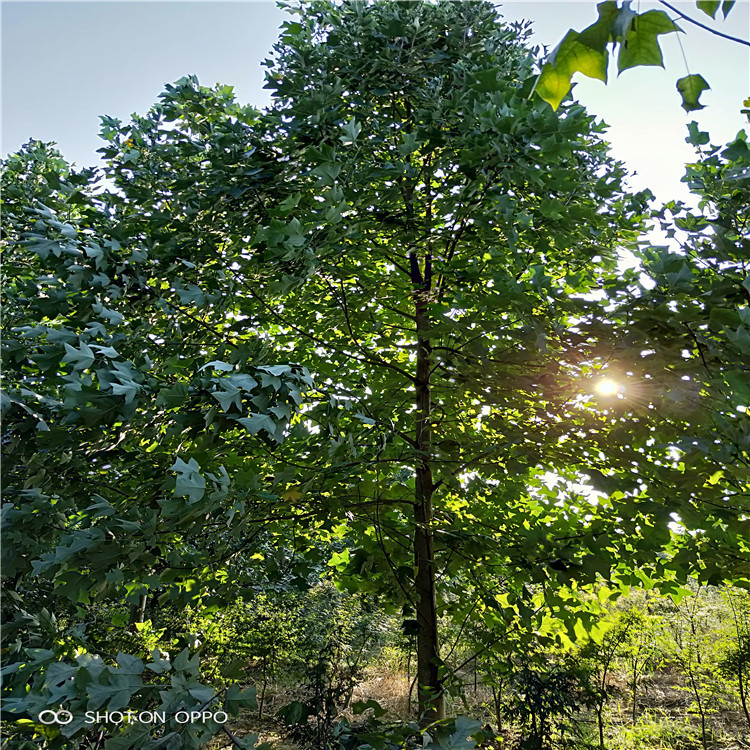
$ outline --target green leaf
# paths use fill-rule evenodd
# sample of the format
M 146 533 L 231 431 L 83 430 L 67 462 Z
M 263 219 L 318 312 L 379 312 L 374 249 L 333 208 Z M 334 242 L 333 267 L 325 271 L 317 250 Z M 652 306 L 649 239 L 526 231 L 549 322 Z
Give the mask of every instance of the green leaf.
M 455 735 L 465 738 L 477 732 L 481 729 L 481 721 L 464 716 L 458 716 L 455 721 Z
M 199 368 L 199 371 L 202 371 L 208 368 L 212 368 L 217 371 L 228 372 L 234 370 L 234 365 L 219 360 L 215 360 L 205 364 Z
M 144 662 L 138 657 L 121 652 L 116 655 L 116 660 L 119 666 L 118 673 L 134 675 L 141 675 L 145 667 Z
M 186 289 L 176 288 L 175 289 L 180 299 L 181 304 L 193 303 L 199 306 L 204 304 L 205 300 L 205 294 L 200 288 L 193 284 L 190 284 Z
M 178 672 L 184 672 L 190 675 L 197 675 L 200 667 L 200 657 L 199 653 L 195 653 L 191 658 L 190 653 L 188 648 L 184 648 L 175 658 L 172 663 L 173 669 Z
M 474 750 L 477 746 L 476 740 L 471 739 L 470 735 L 475 734 L 481 729 L 481 722 L 464 716 L 460 716 L 455 719 L 453 731 L 447 734 L 444 727 L 439 726 L 429 732 L 435 735 L 435 739 L 426 746 L 428 750 Z
M 363 713 L 369 709 L 373 709 L 373 715 L 376 719 L 382 716 L 387 712 L 375 699 L 370 699 L 366 701 L 357 701 L 352 704 L 352 709 L 354 713 L 358 715 Z
M 266 372 L 274 376 L 278 376 L 290 373 L 291 369 L 289 365 L 275 365 L 273 366 L 261 366 L 257 369 Z
M 731 341 L 738 347 L 743 354 L 750 354 L 750 331 L 745 326 L 738 326 L 736 330 L 727 330 L 726 332 L 729 339 Z
M 552 54 L 548 63 L 544 65 L 535 89 L 537 94 L 551 105 L 556 110 L 571 87 L 571 78 L 574 73 L 580 72 L 589 77 L 595 78 L 607 82 L 607 74 L 608 53 L 593 48 L 579 41 L 579 34 L 571 29 Z
M 110 620 L 113 626 L 118 627 L 122 627 L 128 624 L 129 620 L 128 615 L 124 612 L 114 612 L 111 617 Z
M 177 382 L 174 386 L 160 390 L 157 399 L 157 404 L 165 406 L 168 408 L 178 408 L 187 400 L 189 392 L 188 386 Z
M 721 4 L 721 0 L 696 0 L 696 7 L 700 10 L 708 15 L 714 20 L 718 9 Z
M 68 344 L 64 344 L 66 353 L 61 362 L 71 362 L 74 366 L 74 370 L 84 370 L 91 366 L 95 360 L 95 355 L 91 348 L 85 343 L 81 341 L 77 350 Z
M 92 306 L 93 311 L 103 319 L 114 325 L 118 325 L 125 321 L 122 314 L 116 311 L 104 307 L 98 303 Z
M 699 103 L 699 98 L 702 92 L 706 90 L 710 90 L 710 86 L 702 76 L 697 74 L 692 74 L 678 80 L 676 86 L 682 98 L 682 107 L 688 112 L 702 109 L 705 105 Z
M 169 470 L 178 472 L 175 485 L 174 494 L 178 497 L 188 497 L 190 502 L 195 502 L 201 499 L 205 493 L 206 485 L 206 481 L 200 472 L 200 467 L 196 460 L 192 458 L 186 463 L 178 457 Z
M 721 157 L 731 162 L 746 161 L 750 161 L 750 149 L 746 141 L 740 138 L 730 143 L 728 147 L 721 152 Z
M 495 67 L 474 73 L 475 83 L 471 86 L 478 91 L 485 93 L 499 91 L 503 88 L 503 83 L 499 76 L 501 68 Z
M 350 145 L 354 143 L 362 129 L 361 125 L 353 118 L 344 123 L 341 128 L 345 134 L 339 138 L 343 145 Z
M 115 395 L 125 395 L 125 403 L 131 403 L 137 393 L 141 390 L 141 386 L 126 378 L 120 376 L 120 383 L 114 383 L 111 385 L 112 391 Z
M 172 666 L 171 662 L 167 659 L 162 658 L 159 649 L 154 649 L 151 654 L 152 662 L 146 663 L 144 667 L 158 674 L 162 674 L 171 670 Z
M 238 715 L 241 708 L 252 710 L 257 709 L 256 693 L 256 689 L 251 687 L 241 692 L 237 685 L 233 685 L 227 690 L 225 706 L 228 713 L 234 716 Z
M 303 27 L 300 23 L 291 21 L 285 21 L 281 26 L 283 33 L 283 37 L 288 37 L 292 38 L 299 35 L 302 31 Z
M 696 146 L 706 145 L 709 141 L 709 134 L 704 131 L 700 131 L 697 122 L 693 121 L 688 124 L 689 136 L 685 139 L 687 143 Z
M 111 668 L 99 673 L 97 681 L 90 682 L 85 689 L 89 699 L 89 708 L 95 710 L 101 707 L 106 703 L 108 710 L 115 711 L 127 708 L 133 695 L 141 688 L 142 682 L 139 673 L 112 669 Z
M 216 692 L 214 688 L 210 686 L 200 685 L 193 685 L 188 690 L 189 694 L 201 704 L 207 704 L 213 699 L 216 694 Z
M 276 715 L 284 721 L 287 726 L 301 723 L 314 713 L 307 704 L 300 701 L 294 700 L 279 709 Z
M 105 356 L 114 359 L 120 356 L 117 350 L 110 346 L 92 345 L 91 349 L 94 349 Z
M 657 36 L 681 30 L 674 23 L 664 11 L 652 10 L 635 17 L 630 30 L 620 43 L 618 59 L 618 72 L 637 66 L 663 66 L 663 57 Z
M 251 413 L 249 417 L 241 418 L 237 419 L 236 421 L 243 425 L 251 434 L 256 435 L 260 430 L 264 430 L 270 435 L 274 434 L 276 426 L 271 417 L 266 414 L 261 414 Z
M 555 111 L 558 108 L 564 98 L 570 90 L 571 86 L 571 82 L 570 75 L 560 72 L 550 63 L 546 63 L 543 67 L 536 86 L 535 91 L 542 99 L 550 104 Z
M 722 4 L 722 13 L 725 20 L 729 13 L 735 5 L 736 0 L 725 0 Z
M 229 411 L 232 406 L 236 406 L 238 410 L 242 408 L 242 404 L 239 389 L 231 385 L 231 383 L 222 384 L 225 390 L 216 391 L 212 391 L 211 394 L 219 403 L 225 413 Z
M 598 3 L 597 8 L 599 17 L 596 22 L 582 31 L 578 36 L 578 42 L 604 54 L 607 45 L 613 37 L 613 24 L 620 11 L 615 0 L 609 0 Z
M 256 380 L 247 374 L 241 373 L 236 373 L 218 381 L 221 383 L 225 380 L 232 384 L 235 387 L 248 391 L 252 391 L 258 384 Z

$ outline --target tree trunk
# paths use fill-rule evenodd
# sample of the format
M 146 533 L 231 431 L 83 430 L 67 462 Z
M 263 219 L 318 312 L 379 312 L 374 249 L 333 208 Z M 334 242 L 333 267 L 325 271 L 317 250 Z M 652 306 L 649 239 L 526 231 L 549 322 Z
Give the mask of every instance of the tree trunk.
M 417 417 L 415 436 L 418 455 L 416 470 L 414 511 L 415 517 L 414 547 L 416 611 L 418 625 L 417 642 L 417 666 L 418 704 L 421 720 L 425 725 L 445 717 L 445 710 L 439 666 L 439 647 L 435 579 L 432 496 L 434 487 L 430 460 L 431 444 L 431 408 L 430 379 L 431 349 L 429 339 L 421 335 L 429 331 L 429 321 L 425 309 L 426 302 L 418 292 L 415 300 L 418 338 L 416 370 L 416 395 Z
M 145 620 L 145 613 L 147 601 L 147 597 L 145 594 L 140 596 L 138 603 L 131 605 L 130 618 L 131 625 L 142 624 Z
M 495 717 L 497 722 L 497 730 L 499 734 L 502 730 L 502 693 L 503 683 L 501 680 L 497 688 L 494 683 L 491 686 L 495 713 Z
M 704 750 L 708 750 L 707 734 L 706 729 L 706 718 L 702 700 L 701 699 L 699 686 L 697 682 L 691 665 L 687 665 L 687 672 L 694 696 L 695 696 L 701 722 L 701 737 Z
M 748 726 L 750 728 L 750 712 L 748 708 L 747 696 L 747 692 L 743 676 L 744 662 L 740 661 L 738 673 L 739 688 L 739 692 L 741 704 Z
M 265 655 L 263 658 L 263 677 L 262 688 L 260 698 L 258 702 L 258 719 L 260 722 L 263 718 L 263 714 L 267 684 L 267 658 Z

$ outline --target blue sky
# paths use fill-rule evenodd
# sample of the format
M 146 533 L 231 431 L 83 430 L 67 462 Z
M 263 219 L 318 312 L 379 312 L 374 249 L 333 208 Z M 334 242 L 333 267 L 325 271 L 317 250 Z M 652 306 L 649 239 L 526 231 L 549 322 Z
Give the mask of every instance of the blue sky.
M 87 2 L 6 0 L 2 3 L 2 154 L 15 150 L 30 137 L 56 141 L 65 157 L 81 166 L 97 163 L 99 114 L 127 118 L 130 113 L 146 111 L 166 84 L 192 72 L 207 86 L 219 82 L 234 86 L 239 100 L 260 107 L 268 104 L 268 92 L 262 89 L 264 68 L 260 64 L 268 55 L 286 14 L 267 0 L 228 2 L 125 2 L 107 1 Z M 661 36 L 666 68 L 643 68 L 626 71 L 619 78 L 611 68 L 609 86 L 582 77 L 574 93 L 589 109 L 612 126 L 607 136 L 616 155 L 637 173 L 630 182 L 636 188 L 650 187 L 663 200 L 687 195 L 680 181 L 684 162 L 693 159 L 692 149 L 685 143 L 686 123 L 695 118 L 717 144 L 729 140 L 747 123 L 739 113 L 742 100 L 750 94 L 750 50 L 679 21 L 687 33 Z M 596 20 L 594 0 L 546 2 L 528 1 L 502 3 L 501 11 L 509 21 L 524 18 L 534 21 L 534 43 L 554 46 L 571 26 L 579 30 Z M 707 109 L 688 115 L 681 109 L 674 81 L 688 72 L 701 72 L 713 88 L 702 96 Z M 672 2 L 682 11 L 736 36 L 750 37 L 750 1 L 739 1 L 726 22 L 715 23 L 695 9 L 694 2 Z M 641 12 L 660 7 L 658 3 L 635 0 L 633 7 Z

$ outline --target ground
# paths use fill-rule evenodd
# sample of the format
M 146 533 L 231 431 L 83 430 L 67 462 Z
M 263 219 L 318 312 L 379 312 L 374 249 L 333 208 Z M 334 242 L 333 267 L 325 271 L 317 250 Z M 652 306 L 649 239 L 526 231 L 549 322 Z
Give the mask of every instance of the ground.
M 641 681 L 637 709 L 638 721 L 634 726 L 631 721 L 632 707 L 625 679 L 615 674 L 612 685 L 614 693 L 608 708 L 607 750 L 703 750 L 699 717 L 694 710 L 690 693 L 677 674 L 666 671 L 647 675 Z M 413 687 L 405 673 L 373 667 L 366 672 L 365 679 L 355 687 L 351 702 L 373 699 L 387 710 L 386 719 L 397 720 L 409 718 L 414 705 Z M 283 705 L 298 696 L 278 686 L 268 694 L 264 719 L 259 721 L 256 712 L 246 712 L 228 725 L 232 733 L 240 738 L 257 732 L 260 741 L 271 742 L 274 750 L 297 750 L 297 746 L 286 739 L 283 725 L 274 718 L 275 712 Z M 750 750 L 750 733 L 741 712 L 728 707 L 711 708 L 709 723 L 711 730 L 708 750 Z M 492 691 L 480 681 L 467 680 L 464 699 L 449 699 L 448 711 L 451 715 L 466 714 L 497 726 L 492 710 Z M 518 745 L 519 734 L 509 728 L 502 728 L 496 740 L 485 742 L 481 748 L 512 750 Z M 210 746 L 210 750 L 229 750 L 233 745 L 225 735 L 217 738 Z M 595 730 L 594 716 L 581 717 L 591 733 Z M 343 714 L 353 723 L 361 719 L 348 710 Z

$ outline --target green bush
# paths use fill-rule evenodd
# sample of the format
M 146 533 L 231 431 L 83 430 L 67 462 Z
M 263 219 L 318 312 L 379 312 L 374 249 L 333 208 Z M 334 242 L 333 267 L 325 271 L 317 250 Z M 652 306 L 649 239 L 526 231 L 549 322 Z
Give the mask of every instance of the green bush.
M 664 715 L 648 712 L 642 715 L 637 723 L 627 727 L 621 727 L 611 739 L 609 746 L 610 750 L 698 750 L 702 747 L 700 731 L 687 720 L 676 720 Z

